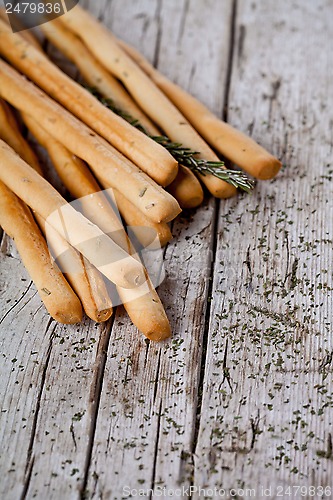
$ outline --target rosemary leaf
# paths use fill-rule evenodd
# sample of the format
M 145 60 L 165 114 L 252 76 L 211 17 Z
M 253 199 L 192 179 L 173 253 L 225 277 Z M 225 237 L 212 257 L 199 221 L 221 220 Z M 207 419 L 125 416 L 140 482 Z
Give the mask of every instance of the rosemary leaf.
M 179 143 L 172 142 L 167 136 L 152 136 L 139 121 L 118 107 L 111 98 L 105 98 L 94 88 L 86 87 L 102 104 L 136 128 L 164 147 L 177 161 L 180 164 L 199 174 L 204 175 L 210 174 L 232 185 L 237 188 L 249 193 L 251 192 L 254 186 L 254 182 L 243 172 L 231 169 L 225 169 L 223 161 L 215 162 L 197 158 L 199 152 L 193 151 Z

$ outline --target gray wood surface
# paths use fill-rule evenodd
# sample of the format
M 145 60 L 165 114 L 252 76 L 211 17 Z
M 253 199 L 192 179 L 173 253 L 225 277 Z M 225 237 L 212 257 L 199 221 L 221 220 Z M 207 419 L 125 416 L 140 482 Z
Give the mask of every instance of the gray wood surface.
M 82 2 L 120 37 L 136 45 L 159 69 L 209 106 L 214 112 L 253 137 L 282 159 L 285 166 L 275 181 L 258 183 L 253 194 L 219 202 L 208 198 L 201 209 L 178 218 L 173 227 L 174 240 L 165 251 L 167 278 L 159 290 L 173 327 L 173 340 L 159 345 L 147 342 L 132 325 L 120 307 L 114 319 L 101 326 L 86 320 L 82 326 L 68 327 L 58 325 L 48 317 L 19 259 L 14 246 L 5 235 L 1 244 L 0 365 L 1 402 L 0 427 L 0 499 L 118 499 L 127 497 L 125 487 L 144 490 L 148 497 L 158 498 L 158 488 L 165 488 L 165 498 L 171 498 L 173 490 L 184 487 L 181 497 L 188 498 L 190 486 L 194 500 L 203 496 L 195 488 L 206 488 L 206 497 L 227 498 L 238 492 L 238 497 L 267 498 L 331 498 L 327 487 L 332 486 L 332 358 L 332 243 L 333 221 L 332 156 L 333 58 L 330 46 L 333 35 L 333 6 L 331 0 L 282 1 L 265 0 L 97 0 Z

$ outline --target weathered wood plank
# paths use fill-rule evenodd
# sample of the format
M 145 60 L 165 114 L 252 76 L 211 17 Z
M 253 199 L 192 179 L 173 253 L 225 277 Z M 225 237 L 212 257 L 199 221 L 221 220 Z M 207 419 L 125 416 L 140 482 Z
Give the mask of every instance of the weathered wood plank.
M 331 117 L 327 111 L 332 107 L 333 97 L 329 89 L 332 78 L 332 53 L 324 49 L 333 35 L 331 19 L 333 12 L 331 1 L 309 1 L 286 4 L 282 2 L 238 2 L 232 73 L 229 101 L 229 121 L 246 131 L 282 158 L 286 166 L 275 181 L 258 185 L 256 192 L 243 203 L 230 202 L 221 205 L 218 242 L 215 266 L 211 316 L 198 445 L 195 454 L 195 485 L 226 488 L 255 488 L 258 498 L 262 487 L 271 488 L 272 498 L 277 496 L 279 486 L 332 486 L 332 300 L 332 239 L 333 213 Z M 284 489 L 279 495 L 288 498 Z
M 38 397 L 38 388 L 40 384 L 48 346 L 48 333 L 53 327 L 46 312 L 41 306 L 41 301 L 37 296 L 29 277 L 25 271 L 15 250 L 6 235 L 2 241 L 1 254 L 1 356 L 2 360 L 0 365 L 1 375 L 1 445 L 0 464 L 3 478 L 0 484 L 0 497 L 18 498 L 25 480 L 25 468 L 29 447 L 30 438 L 33 431 L 34 419 Z M 15 318 L 21 318 L 19 328 Z M 36 330 L 40 335 L 33 335 Z
M 172 341 L 163 345 L 146 344 L 129 325 L 116 323 L 112 333 L 103 388 L 87 489 L 89 498 L 121 498 L 126 492 L 123 487 L 148 489 L 159 487 L 176 488 L 180 482 L 187 486 L 191 485 L 192 461 L 192 445 L 195 432 L 197 403 L 206 309 L 211 269 L 211 249 L 214 237 L 214 225 L 215 201 L 211 200 L 188 219 L 182 219 L 174 225 L 174 241 L 167 249 L 165 258 L 168 277 L 159 290 L 171 320 L 174 334 Z M 112 2 L 114 21 L 110 24 L 115 33 L 138 47 L 168 75 L 222 113 L 223 89 L 230 31 L 231 4 L 212 0 L 199 4 L 195 2 L 183 2 L 169 1 Z M 157 36 L 155 45 L 153 35 Z
M 100 326 L 85 318 L 83 324 L 68 327 L 57 324 L 49 317 L 17 254 L 14 244 L 5 236 L 3 241 L 0 264 L 1 291 L 4 298 L 1 304 L 0 337 L 1 353 L 5 361 L 1 366 L 1 391 L 3 402 L 0 425 L 1 433 L 1 446 L 0 469 L 4 477 L 0 482 L 0 497 L 10 500 L 23 497 L 57 499 L 62 495 L 66 498 L 78 498 L 84 486 L 87 457 L 90 449 L 107 345 L 112 321 Z M 42 148 L 37 146 L 38 153 L 43 161 L 48 178 L 62 194 L 66 192 Z M 78 72 L 52 49 L 52 54 L 65 71 L 75 77 Z
M 43 498 L 58 499 L 61 494 L 66 498 L 78 498 L 84 486 L 86 461 L 89 453 L 96 410 L 99 396 L 101 379 L 103 372 L 104 359 L 109 337 L 110 323 L 106 323 L 101 326 L 87 320 L 75 330 L 70 332 L 66 330 L 58 333 L 53 344 L 53 349 L 45 376 L 45 389 L 42 395 L 40 405 L 40 413 L 36 429 L 36 437 L 33 449 L 33 468 L 28 493 L 29 498 Z
M 100 368 L 103 364 L 103 355 L 110 325 L 98 326 L 87 320 L 81 325 L 69 327 L 58 324 L 50 319 L 11 242 L 5 235 L 2 246 L 1 259 L 1 354 L 2 360 L 0 368 L 2 403 L 1 401 L 1 443 L 0 466 L 2 477 L 0 484 L 0 497 L 10 500 L 20 498 L 26 494 L 31 498 L 58 498 L 62 494 L 67 498 L 77 498 L 77 491 L 83 483 L 86 459 L 99 384 Z

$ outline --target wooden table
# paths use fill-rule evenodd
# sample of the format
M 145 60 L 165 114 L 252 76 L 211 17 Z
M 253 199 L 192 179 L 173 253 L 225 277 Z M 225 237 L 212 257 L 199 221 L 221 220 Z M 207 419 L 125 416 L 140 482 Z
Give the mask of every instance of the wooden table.
M 333 90 L 333 5 L 331 0 L 97 0 L 83 3 L 119 36 L 137 46 L 161 71 L 207 104 L 216 114 L 252 136 L 280 158 L 285 166 L 275 181 L 258 183 L 252 195 L 241 195 L 227 201 L 207 200 L 202 208 L 180 217 L 173 225 L 174 240 L 166 249 L 165 258 L 168 277 L 159 289 L 173 327 L 173 340 L 161 344 L 149 343 L 133 327 L 121 308 L 109 323 L 98 325 L 86 320 L 82 326 L 64 327 L 49 318 L 10 240 L 4 235 L 1 250 L 1 455 L 0 499 L 125 499 L 130 489 L 155 489 L 155 498 L 165 486 L 167 499 L 176 488 L 184 488 L 183 499 L 192 485 L 192 499 L 203 497 L 194 488 L 206 488 L 206 497 L 302 498 L 332 498 L 327 487 L 332 486 L 333 463 L 332 436 L 332 357 L 333 168 L 332 164 Z

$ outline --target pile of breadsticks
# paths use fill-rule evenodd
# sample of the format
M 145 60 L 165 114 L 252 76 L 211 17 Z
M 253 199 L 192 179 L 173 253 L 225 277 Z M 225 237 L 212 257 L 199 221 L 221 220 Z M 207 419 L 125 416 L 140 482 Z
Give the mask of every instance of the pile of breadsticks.
M 81 321 L 83 310 L 93 321 L 105 321 L 112 315 L 112 301 L 104 280 L 113 283 L 120 300 L 134 324 L 151 340 L 161 340 L 170 336 L 170 326 L 161 302 L 142 263 L 119 218 L 101 190 L 112 188 L 115 201 L 125 225 L 150 229 L 163 247 L 172 237 L 168 224 L 185 208 L 197 207 L 203 200 L 203 185 L 216 197 L 227 198 L 238 192 L 235 186 L 211 173 L 194 173 L 175 159 L 165 147 L 151 137 L 166 136 L 177 145 L 195 153 L 195 158 L 218 163 L 220 159 L 210 146 L 257 179 L 269 179 L 275 176 L 281 167 L 280 162 L 251 139 L 218 119 L 198 101 L 165 78 L 133 49 L 117 39 L 87 12 L 77 6 L 65 15 L 42 26 L 43 33 L 79 70 L 82 77 L 87 84 L 142 126 L 143 131 L 106 106 L 93 94 L 65 74 L 48 58 L 37 41 L 28 31 L 13 34 L 3 11 L 0 18 L 0 225 L 14 239 L 23 261 L 52 317 L 63 323 L 75 323 Z M 82 214 L 76 211 L 43 176 L 43 172 L 36 155 L 22 134 L 22 123 L 47 151 L 57 173 L 72 199 L 81 199 Z M 48 246 L 58 255 L 66 255 L 72 264 L 63 273 L 51 257 Z M 144 247 L 151 242 L 150 232 L 137 231 L 136 237 Z

